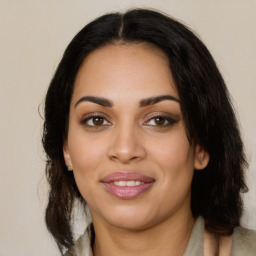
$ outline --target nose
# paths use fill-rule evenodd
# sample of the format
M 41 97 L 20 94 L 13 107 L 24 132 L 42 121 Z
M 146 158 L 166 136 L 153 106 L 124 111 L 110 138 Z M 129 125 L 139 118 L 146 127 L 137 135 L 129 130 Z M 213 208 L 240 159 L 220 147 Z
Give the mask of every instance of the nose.
M 134 127 L 129 127 L 125 126 L 127 127 L 121 127 L 118 129 L 113 130 L 113 135 L 111 140 L 111 144 L 108 150 L 108 157 L 113 161 L 119 162 L 125 164 L 141 160 L 146 157 L 146 151 L 143 145 L 143 136 L 140 136 L 140 132 Z

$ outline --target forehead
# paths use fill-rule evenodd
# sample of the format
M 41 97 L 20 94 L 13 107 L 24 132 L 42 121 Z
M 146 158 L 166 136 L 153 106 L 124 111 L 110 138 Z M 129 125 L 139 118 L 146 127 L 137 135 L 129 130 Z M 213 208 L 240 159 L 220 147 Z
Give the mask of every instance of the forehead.
M 85 59 L 78 73 L 75 83 L 74 93 L 73 97 L 75 97 L 90 95 L 94 95 L 111 98 L 116 99 L 114 98 L 130 97 L 133 99 L 137 98 L 150 97 L 157 95 L 169 94 L 178 98 L 178 94 L 172 76 L 168 59 L 162 51 L 152 45 L 143 43 L 128 43 L 124 44 L 113 44 L 101 47 L 88 55 Z

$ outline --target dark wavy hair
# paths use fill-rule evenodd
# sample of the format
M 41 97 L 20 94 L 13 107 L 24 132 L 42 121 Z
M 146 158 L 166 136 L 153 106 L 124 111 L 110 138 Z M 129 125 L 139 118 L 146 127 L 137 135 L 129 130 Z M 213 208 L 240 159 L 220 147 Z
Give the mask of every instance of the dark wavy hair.
M 206 47 L 194 33 L 181 23 L 161 13 L 155 11 L 142 9 L 135 9 L 124 13 L 112 13 L 101 16 L 84 27 L 73 39 L 65 51 L 48 89 L 45 101 L 45 115 L 42 141 L 44 149 L 47 155 L 46 173 L 50 186 L 49 198 L 45 218 L 47 226 L 56 241 L 61 252 L 73 245 L 72 224 L 72 211 L 75 199 L 79 199 L 86 204 L 78 190 L 72 172 L 68 172 L 63 158 L 63 142 L 67 135 L 70 103 L 74 84 L 78 71 L 87 55 L 98 48 L 108 44 L 123 43 L 138 43 L 142 42 L 151 44 L 163 51 L 169 59 L 170 68 L 180 97 L 181 109 L 185 122 L 188 137 L 191 142 L 200 144 L 210 155 L 209 165 L 202 171 L 195 171 L 192 183 L 192 192 L 191 206 L 192 212 L 195 217 L 202 215 L 206 221 L 208 230 L 219 235 L 232 234 L 234 227 L 239 226 L 243 207 L 240 193 L 248 190 L 244 181 L 244 170 L 247 165 L 242 142 L 238 126 L 226 86 L 213 58 Z

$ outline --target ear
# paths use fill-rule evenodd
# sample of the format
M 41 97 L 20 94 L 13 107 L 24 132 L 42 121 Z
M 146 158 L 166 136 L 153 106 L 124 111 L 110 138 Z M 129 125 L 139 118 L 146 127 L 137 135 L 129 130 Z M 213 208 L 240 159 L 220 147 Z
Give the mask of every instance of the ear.
M 197 144 L 195 147 L 195 151 L 194 164 L 194 168 L 197 170 L 201 170 L 205 168 L 208 165 L 210 157 L 209 154 L 201 145 Z
M 71 164 L 72 165 L 70 156 L 68 146 L 67 140 L 64 140 L 63 145 L 63 154 L 65 162 L 66 166 L 67 165 Z

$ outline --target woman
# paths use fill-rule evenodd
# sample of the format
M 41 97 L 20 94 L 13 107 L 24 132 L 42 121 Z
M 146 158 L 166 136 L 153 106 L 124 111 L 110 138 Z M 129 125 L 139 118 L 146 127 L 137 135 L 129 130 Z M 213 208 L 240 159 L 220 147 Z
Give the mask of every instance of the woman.
M 242 203 L 240 193 L 247 190 L 244 180 L 244 170 L 246 162 L 238 127 L 225 84 L 212 57 L 202 42 L 188 29 L 178 22 L 158 12 L 146 10 L 133 10 L 122 14 L 116 13 L 104 15 L 84 27 L 74 38 L 67 48 L 52 80 L 46 96 L 43 144 L 48 157 L 46 172 L 51 187 L 46 214 L 46 222 L 62 253 L 67 250 L 66 255 L 247 255 L 255 255 L 256 248 L 252 241 L 256 239 L 256 233 L 239 227 L 242 210 Z M 72 210 L 76 198 L 89 208 L 92 218 L 92 223 L 78 241 L 74 242 L 72 232 Z

